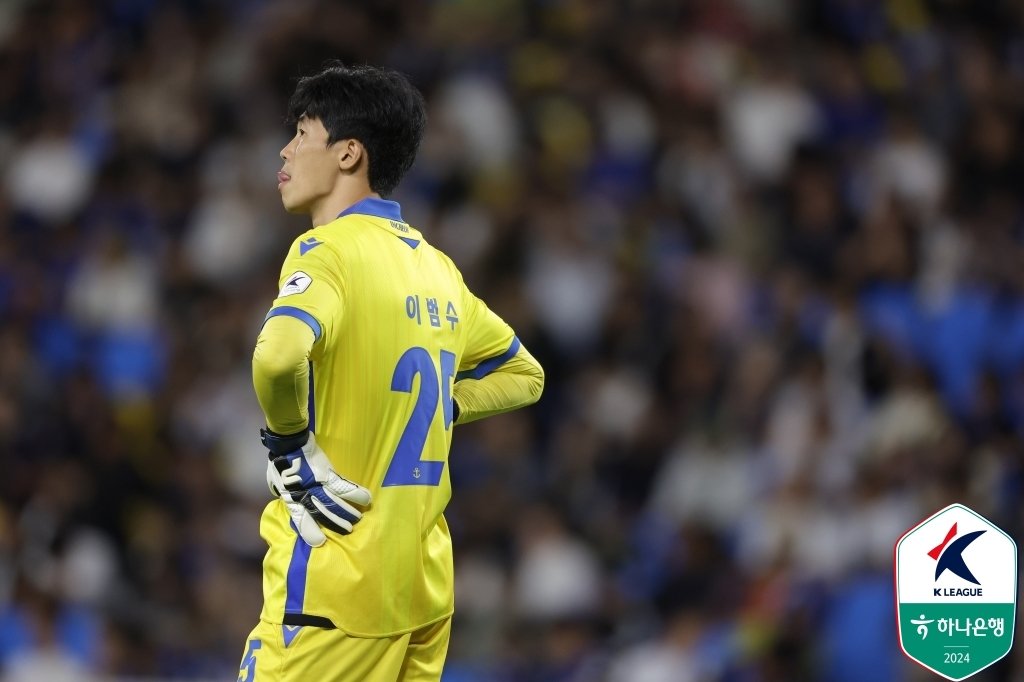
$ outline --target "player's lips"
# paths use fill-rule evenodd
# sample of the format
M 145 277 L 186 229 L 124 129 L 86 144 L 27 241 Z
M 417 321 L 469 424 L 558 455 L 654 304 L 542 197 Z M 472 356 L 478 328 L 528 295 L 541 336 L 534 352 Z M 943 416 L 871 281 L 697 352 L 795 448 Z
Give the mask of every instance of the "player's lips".
M 290 180 L 290 176 L 282 171 L 277 172 L 278 186 L 279 189 L 286 181 Z

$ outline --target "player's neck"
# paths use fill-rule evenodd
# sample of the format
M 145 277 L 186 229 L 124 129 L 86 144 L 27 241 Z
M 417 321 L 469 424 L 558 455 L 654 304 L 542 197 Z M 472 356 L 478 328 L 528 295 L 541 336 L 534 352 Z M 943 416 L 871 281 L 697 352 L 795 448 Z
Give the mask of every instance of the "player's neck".
M 325 197 L 314 207 L 310 215 L 313 227 L 324 225 L 331 222 L 343 211 L 359 201 L 369 197 L 380 198 L 378 193 L 373 192 L 366 184 L 356 185 L 341 184 L 329 195 Z

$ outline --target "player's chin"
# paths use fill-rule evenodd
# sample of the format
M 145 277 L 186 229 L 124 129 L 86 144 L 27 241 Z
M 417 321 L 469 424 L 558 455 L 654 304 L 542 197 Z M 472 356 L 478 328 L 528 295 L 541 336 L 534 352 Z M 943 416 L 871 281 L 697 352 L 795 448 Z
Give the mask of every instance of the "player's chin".
M 287 192 L 287 187 L 283 187 L 281 194 L 282 204 L 287 213 L 294 214 L 302 214 L 306 212 L 306 202 L 298 200 Z

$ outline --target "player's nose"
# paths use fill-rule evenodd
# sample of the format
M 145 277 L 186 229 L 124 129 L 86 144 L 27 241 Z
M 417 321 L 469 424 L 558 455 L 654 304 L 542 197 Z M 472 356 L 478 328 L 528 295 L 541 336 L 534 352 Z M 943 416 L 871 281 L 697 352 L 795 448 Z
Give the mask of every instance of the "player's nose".
M 292 148 L 295 141 L 293 137 L 280 151 L 279 156 L 283 161 L 287 161 L 292 155 Z

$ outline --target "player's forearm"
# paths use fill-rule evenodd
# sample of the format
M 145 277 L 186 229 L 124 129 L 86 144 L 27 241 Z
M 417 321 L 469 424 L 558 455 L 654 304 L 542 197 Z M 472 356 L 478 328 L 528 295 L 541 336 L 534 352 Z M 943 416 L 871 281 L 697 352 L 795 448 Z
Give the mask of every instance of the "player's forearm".
M 463 379 L 454 384 L 453 397 L 459 408 L 458 424 L 462 424 L 509 411 L 535 403 L 540 398 L 544 384 L 544 372 L 540 365 L 525 348 L 521 347 L 516 355 L 496 370 L 480 379 Z
M 269 429 L 277 434 L 293 434 L 308 427 L 309 354 L 314 342 L 313 332 L 305 323 L 291 317 L 279 316 L 268 319 L 257 340 L 252 362 L 254 387 Z

